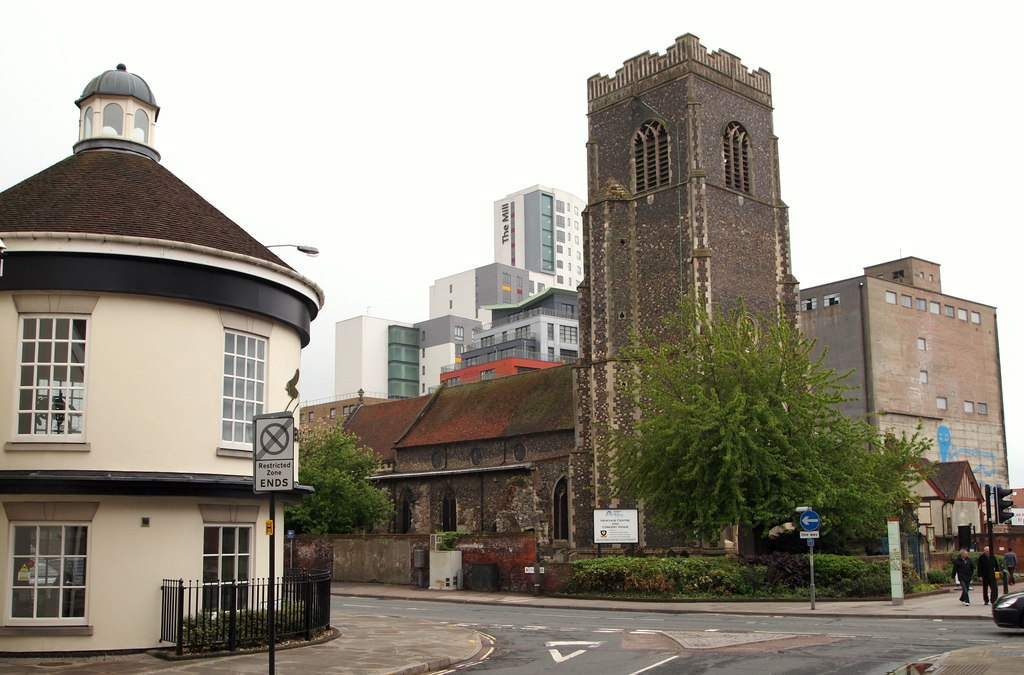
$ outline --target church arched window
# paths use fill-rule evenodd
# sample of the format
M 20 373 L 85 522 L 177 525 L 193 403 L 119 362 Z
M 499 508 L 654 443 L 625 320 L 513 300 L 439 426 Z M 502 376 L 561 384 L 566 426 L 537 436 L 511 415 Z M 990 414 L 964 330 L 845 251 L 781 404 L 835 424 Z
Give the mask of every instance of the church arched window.
M 568 487 L 567 480 L 564 476 L 556 483 L 553 495 L 552 534 L 552 538 L 558 540 L 565 540 L 569 539 L 569 526 Z
M 399 534 L 404 534 L 409 533 L 412 527 L 413 505 L 413 501 L 411 496 L 407 490 L 401 498 L 401 503 L 399 511 L 398 527 L 397 528 Z
M 669 183 L 669 161 L 668 134 L 663 124 L 655 120 L 649 120 L 643 124 L 634 136 L 633 149 L 633 154 L 635 178 L 635 192 L 640 193 Z
M 441 527 L 442 531 L 457 531 L 457 506 L 455 497 L 447 493 L 442 499 L 442 522 Z
M 744 127 L 734 120 L 727 125 L 723 137 L 723 155 L 726 186 L 747 193 L 751 193 L 750 168 L 750 148 L 749 137 Z

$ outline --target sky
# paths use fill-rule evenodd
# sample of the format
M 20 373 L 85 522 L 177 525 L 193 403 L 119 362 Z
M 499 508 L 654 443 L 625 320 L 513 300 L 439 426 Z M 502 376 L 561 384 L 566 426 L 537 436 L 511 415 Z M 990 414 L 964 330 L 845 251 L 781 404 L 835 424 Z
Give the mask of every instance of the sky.
M 664 53 L 679 35 L 692 32 L 710 50 L 722 49 L 771 72 L 783 200 L 789 205 L 793 270 L 804 288 L 859 275 L 866 266 L 910 255 L 941 263 L 944 293 L 997 307 L 1011 484 L 1024 483 L 1023 356 L 1017 347 L 1024 338 L 1024 294 L 1015 279 L 1022 260 L 1015 247 L 1024 135 L 1015 128 L 1022 104 L 1020 38 L 1024 3 L 732 1 L 728 3 L 649 0 L 643 3 L 551 0 L 345 3 L 205 0 L 111 5 L 106 15 L 86 3 L 43 1 L 6 4 L 0 25 L 0 191 L 67 157 L 77 137 L 78 110 L 73 102 L 92 77 L 121 63 L 150 84 L 161 110 L 154 137 L 163 165 L 264 244 L 308 244 L 322 250 L 318 258 L 276 248 L 283 259 L 323 288 L 328 296 L 303 357 L 302 400 L 332 396 L 335 322 L 361 314 L 414 323 L 428 318 L 428 291 L 433 280 L 492 262 L 492 202 L 537 183 L 586 197 L 586 80 L 594 74 L 613 74 L 623 61 L 646 51 Z

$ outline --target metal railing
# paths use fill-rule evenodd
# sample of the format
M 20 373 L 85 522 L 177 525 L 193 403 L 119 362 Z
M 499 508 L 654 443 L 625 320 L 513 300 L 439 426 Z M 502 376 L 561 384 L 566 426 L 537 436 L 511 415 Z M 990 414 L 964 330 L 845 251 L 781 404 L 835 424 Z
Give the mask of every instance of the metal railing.
M 578 320 L 579 316 L 577 312 L 567 312 L 546 308 L 535 308 L 495 320 L 488 324 L 484 324 L 471 330 L 475 334 L 522 320 L 538 316 L 548 316 L 565 319 Z
M 268 644 L 268 588 L 271 580 L 265 578 L 211 583 L 169 579 L 163 579 L 162 589 L 160 642 L 174 643 L 178 656 L 186 651 L 235 650 L 241 648 Z M 330 593 L 331 573 L 327 571 L 287 570 L 284 576 L 275 580 L 275 633 L 277 641 L 299 637 L 310 640 L 315 632 L 330 625 Z
M 304 408 L 334 402 L 339 402 L 345 400 L 357 400 L 361 397 L 359 392 L 352 392 L 354 393 L 341 394 L 309 400 L 301 401 L 300 407 Z M 379 392 L 367 392 L 363 391 L 362 397 L 368 399 L 388 399 L 388 394 Z
M 579 357 L 566 355 L 549 355 L 534 351 L 518 350 L 505 350 L 490 352 L 476 356 L 458 363 L 445 365 L 441 369 L 442 374 L 449 373 L 509 358 L 517 358 L 554 363 L 574 363 Z
M 488 338 L 482 338 L 478 340 L 474 340 L 467 344 L 464 351 L 471 351 L 487 347 L 494 347 L 506 342 L 510 342 L 520 340 L 536 340 L 537 334 L 532 331 L 521 331 L 517 330 L 514 335 L 507 336 L 503 339 L 499 336 L 495 335 Z

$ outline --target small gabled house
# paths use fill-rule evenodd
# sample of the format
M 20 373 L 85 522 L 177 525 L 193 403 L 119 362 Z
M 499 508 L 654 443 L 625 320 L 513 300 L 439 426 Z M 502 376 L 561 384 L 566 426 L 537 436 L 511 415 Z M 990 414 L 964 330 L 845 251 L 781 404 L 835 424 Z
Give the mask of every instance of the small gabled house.
M 976 533 L 980 533 L 983 520 L 984 496 L 968 461 L 932 462 L 924 460 L 919 467 L 926 478 L 913 487 L 912 492 L 919 497 L 918 518 L 921 535 L 927 540 L 929 552 L 948 552 L 970 547 Z
M 324 298 L 320 288 L 291 268 L 161 165 L 152 139 L 159 108 L 147 83 L 121 65 L 90 80 L 79 100 L 79 138 L 71 156 L 0 193 L 0 236 L 6 248 L 0 280 L 0 475 L 0 651 L 46 653 L 131 650 L 160 646 L 162 579 L 200 580 L 209 585 L 268 576 L 270 555 L 283 570 L 283 537 L 273 552 L 257 523 L 270 517 L 267 498 L 253 493 L 253 415 L 283 410 L 289 402 L 286 390 Z M 295 493 L 278 500 L 277 519 L 283 520 L 283 506 Z
M 547 555 L 568 548 L 570 502 L 572 491 L 568 476 L 568 459 L 574 443 L 571 367 L 562 366 L 458 386 L 442 386 L 429 396 L 390 402 L 355 410 L 345 427 L 392 468 L 372 478 L 390 489 L 396 505 L 396 518 L 390 529 L 398 533 L 536 531 L 539 545 Z

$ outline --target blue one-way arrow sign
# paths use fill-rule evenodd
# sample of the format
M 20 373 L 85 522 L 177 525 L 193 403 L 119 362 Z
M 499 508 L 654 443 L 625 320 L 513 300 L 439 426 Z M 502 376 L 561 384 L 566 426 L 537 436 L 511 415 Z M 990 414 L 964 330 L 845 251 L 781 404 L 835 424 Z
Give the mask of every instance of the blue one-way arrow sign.
M 820 524 L 820 520 L 818 514 L 813 511 L 809 510 L 802 513 L 799 519 L 800 524 L 804 530 L 810 531 L 817 530 Z

